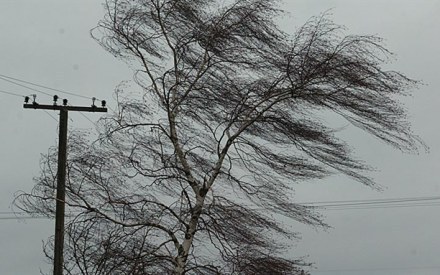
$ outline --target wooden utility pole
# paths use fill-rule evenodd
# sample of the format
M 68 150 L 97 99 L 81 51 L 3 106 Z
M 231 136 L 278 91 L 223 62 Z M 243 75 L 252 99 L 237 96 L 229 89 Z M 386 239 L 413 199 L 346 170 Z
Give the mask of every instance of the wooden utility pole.
M 55 228 L 54 259 L 54 264 L 53 275 L 63 275 L 63 256 L 64 234 L 65 201 L 66 164 L 67 152 L 67 137 L 68 111 L 97 112 L 107 112 L 106 104 L 105 101 L 101 101 L 102 107 L 98 107 L 94 105 L 95 98 L 93 98 L 92 107 L 72 106 L 67 106 L 67 99 L 63 99 L 63 105 L 57 105 L 58 96 L 55 95 L 53 105 L 41 105 L 35 102 L 35 94 L 34 97 L 33 102 L 29 104 L 29 97 L 25 98 L 24 108 L 32 109 L 55 110 L 60 110 L 59 131 L 58 162 L 57 182 L 56 205 Z

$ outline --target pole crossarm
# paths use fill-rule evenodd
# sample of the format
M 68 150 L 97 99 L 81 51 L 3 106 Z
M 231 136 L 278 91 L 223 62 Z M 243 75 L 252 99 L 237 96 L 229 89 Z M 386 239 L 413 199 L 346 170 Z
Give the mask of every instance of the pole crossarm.
M 49 105 L 33 103 L 28 103 L 30 104 L 23 104 L 23 107 L 27 109 L 35 109 L 56 110 L 76 111 L 87 112 L 107 112 L 107 108 L 103 107 L 91 106 L 92 107 L 77 106 L 73 106 L 53 105 Z

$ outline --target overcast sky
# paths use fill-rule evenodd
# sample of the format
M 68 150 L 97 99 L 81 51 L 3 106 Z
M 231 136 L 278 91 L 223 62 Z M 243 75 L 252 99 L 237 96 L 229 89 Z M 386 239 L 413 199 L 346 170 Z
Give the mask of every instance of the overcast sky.
M 341 1 L 321 0 L 286 0 L 282 7 L 289 12 L 291 17 L 280 19 L 283 29 L 292 32 L 310 17 L 330 9 L 334 22 L 347 26 L 347 33 L 360 34 L 376 34 L 384 38 L 386 46 L 396 54 L 396 61 L 386 67 L 400 71 L 413 78 L 423 80 L 424 85 L 402 100 L 408 110 L 413 128 L 430 147 L 430 154 L 407 155 L 393 149 L 358 130 L 348 127 L 340 133 L 356 150 L 358 156 L 378 169 L 373 176 L 383 189 L 379 192 L 346 178 L 335 176 L 319 182 L 310 182 L 298 185 L 295 201 L 308 202 L 440 196 L 440 186 L 437 173 L 440 162 L 439 95 L 440 80 L 438 66 L 440 62 L 439 38 L 440 22 L 440 0 L 376 0 L 372 1 L 350 0 Z M 124 63 L 115 59 L 90 38 L 89 31 L 102 16 L 101 1 L 62 1 L 0 0 L 0 74 L 64 90 L 88 97 L 106 98 L 111 106 L 113 90 L 119 82 L 131 79 L 131 71 Z M 307 261 L 316 262 L 311 274 L 322 275 L 350 274 L 359 275 L 419 274 L 423 275 L 440 274 L 438 258 L 440 254 L 440 206 L 432 203 L 428 206 L 413 206 L 406 203 L 408 207 L 392 208 L 322 210 L 326 222 L 334 228 L 325 231 L 294 224 L 304 237 L 289 250 L 296 257 L 308 255 Z M 22 109 L 22 97 L 0 93 L 0 274 L 11 275 L 38 274 L 39 270 L 48 271 L 50 267 L 45 261 L 41 248 L 42 240 L 53 234 L 54 221 L 45 219 L 27 220 L 9 219 L 14 193 L 19 190 L 30 191 L 33 185 L 32 178 L 38 175 L 40 154 L 56 143 L 57 131 L 57 112 Z M 88 119 L 77 113 L 71 113 L 70 128 L 92 128 L 98 114 L 85 114 Z M 23 95 L 35 93 L 23 87 L 19 87 L 0 79 L 0 91 Z M 90 105 L 92 101 L 77 96 L 58 94 L 76 105 Z M 51 98 L 39 93 L 37 99 L 41 103 L 50 103 Z

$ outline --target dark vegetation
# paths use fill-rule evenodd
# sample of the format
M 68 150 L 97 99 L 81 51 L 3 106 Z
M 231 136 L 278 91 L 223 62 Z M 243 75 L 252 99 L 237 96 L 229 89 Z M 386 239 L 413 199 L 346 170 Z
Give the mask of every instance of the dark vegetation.
M 116 94 L 118 101 L 116 113 L 99 121 L 99 140 L 91 142 L 79 133 L 70 136 L 69 144 L 67 196 L 66 201 L 68 212 L 65 247 L 65 269 L 67 274 L 301 274 L 305 261 L 283 253 L 298 235 L 274 218 L 280 215 L 311 226 L 326 226 L 314 209 L 294 203 L 293 190 L 297 182 L 324 178 L 333 173 L 342 173 L 366 185 L 375 186 L 367 174 L 369 167 L 352 156 L 350 149 L 316 114 L 326 112 L 337 113 L 353 125 L 403 151 L 415 151 L 420 143 L 411 131 L 396 97 L 405 93 L 417 83 L 398 72 L 381 69 L 391 56 L 377 36 L 345 35 L 344 29 L 330 21 L 327 15 L 313 18 L 291 35 L 282 32 L 273 21 L 282 13 L 273 0 L 236 0 L 222 6 L 223 1 L 207 0 L 108 0 L 105 4 L 106 16 L 91 33 L 103 48 L 135 68 L 134 80 L 143 89 L 140 96 L 124 92 L 121 87 Z M 23 210 L 41 215 L 54 216 L 56 173 L 56 148 L 43 159 L 42 171 L 32 192 L 18 196 L 18 205 Z M 52 250 L 48 241 L 47 251 Z

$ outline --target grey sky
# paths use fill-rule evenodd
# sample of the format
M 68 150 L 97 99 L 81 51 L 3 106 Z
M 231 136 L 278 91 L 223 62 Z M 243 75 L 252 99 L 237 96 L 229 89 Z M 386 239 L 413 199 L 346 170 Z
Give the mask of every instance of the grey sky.
M 437 90 L 440 85 L 438 65 L 440 61 L 439 42 L 440 14 L 440 0 L 389 0 L 385 1 L 337 0 L 286 0 L 283 6 L 293 17 L 281 19 L 283 29 L 292 31 L 310 17 L 330 8 L 334 22 L 347 26 L 347 34 L 376 34 L 384 38 L 386 46 L 395 53 L 397 60 L 386 67 L 400 71 L 427 84 L 401 100 L 408 108 L 413 129 L 430 147 L 430 154 L 405 155 L 349 126 L 340 133 L 355 149 L 357 155 L 379 170 L 372 175 L 384 190 L 379 192 L 343 177 L 335 176 L 320 182 L 310 182 L 298 185 L 295 201 L 300 202 L 410 197 L 440 196 L 440 186 L 437 175 L 440 162 L 440 131 L 438 122 L 440 95 Z M 0 74 L 14 77 L 90 97 L 94 96 L 107 99 L 111 107 L 113 90 L 120 81 L 131 79 L 131 72 L 124 63 L 115 59 L 90 38 L 89 31 L 102 16 L 100 1 L 62 1 L 0 0 Z M 440 225 L 439 206 L 321 211 L 332 228 L 326 232 L 295 224 L 303 237 L 290 251 L 296 256 L 310 255 L 308 260 L 316 263 L 316 269 L 311 274 L 398 275 L 420 274 L 424 275 L 439 274 L 440 239 L 438 235 Z M 33 186 L 32 177 L 38 176 L 40 155 L 56 142 L 57 122 L 44 111 L 22 109 L 22 98 L 0 93 L 0 212 L 9 212 L 14 193 L 18 190 L 29 191 Z M 12 214 L 0 214 L 0 275 L 38 274 L 39 269 L 49 270 L 41 250 L 41 241 L 53 234 L 53 220 L 24 220 L 4 219 Z M 71 114 L 70 128 L 92 128 L 92 123 L 79 114 Z M 15 86 L 0 79 L 0 90 L 25 95 L 35 93 L 22 87 Z M 91 100 L 60 94 L 73 104 L 90 105 Z M 49 103 L 50 97 L 38 93 L 38 101 Z M 90 120 L 97 120 L 98 114 L 85 114 Z M 57 118 L 57 113 L 51 112 L 52 117 Z

